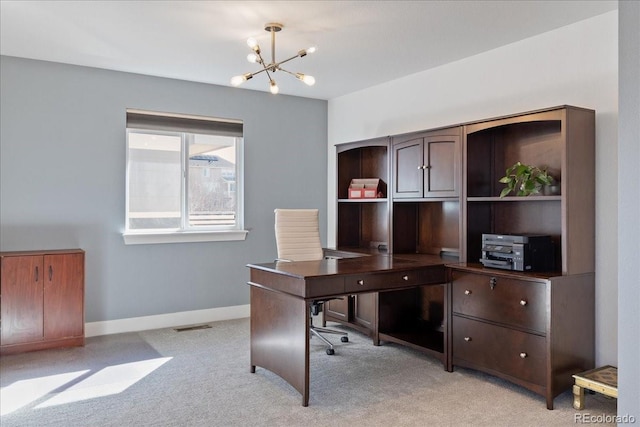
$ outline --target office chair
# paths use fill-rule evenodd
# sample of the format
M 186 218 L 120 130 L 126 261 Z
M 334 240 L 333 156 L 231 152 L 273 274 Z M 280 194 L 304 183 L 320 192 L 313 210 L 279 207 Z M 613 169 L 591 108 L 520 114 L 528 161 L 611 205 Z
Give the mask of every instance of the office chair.
M 278 257 L 278 261 L 316 261 L 324 258 L 319 232 L 318 209 L 275 209 L 275 233 Z M 335 298 L 312 300 L 310 307 L 310 333 L 316 336 L 328 346 L 326 353 L 331 356 L 335 353 L 332 343 L 320 333 L 341 335 L 341 342 L 348 342 L 348 333 L 324 328 L 318 328 L 313 325 L 313 316 L 320 313 L 325 302 Z

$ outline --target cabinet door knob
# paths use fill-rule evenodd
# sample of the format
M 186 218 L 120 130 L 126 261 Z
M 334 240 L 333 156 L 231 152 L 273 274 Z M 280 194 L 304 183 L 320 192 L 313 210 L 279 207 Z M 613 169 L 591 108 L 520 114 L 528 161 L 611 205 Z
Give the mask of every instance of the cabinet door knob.
M 423 167 L 425 166 L 421 165 L 416 168 L 419 170 L 421 170 L 425 168 Z
M 524 352 L 521 352 L 519 356 L 520 356 L 520 358 L 524 359 L 528 357 L 528 354 Z
M 470 337 L 464 337 L 464 339 L 467 343 L 468 342 L 472 341 L 472 338 Z
M 467 290 L 464 291 L 465 296 L 466 295 L 470 295 L 472 292 L 472 291 L 467 289 Z
M 361 280 L 357 280 L 357 284 L 362 286 L 363 284 L 364 286 L 364 280 L 360 279 Z
M 408 275 L 404 275 L 402 278 L 403 280 L 408 281 L 409 279 Z
M 526 306 L 528 302 L 526 300 L 522 299 L 521 301 L 520 299 L 520 305 L 522 306 Z
M 497 281 L 498 280 L 494 277 L 491 277 L 489 282 L 490 288 L 491 289 L 493 290 L 495 288 Z

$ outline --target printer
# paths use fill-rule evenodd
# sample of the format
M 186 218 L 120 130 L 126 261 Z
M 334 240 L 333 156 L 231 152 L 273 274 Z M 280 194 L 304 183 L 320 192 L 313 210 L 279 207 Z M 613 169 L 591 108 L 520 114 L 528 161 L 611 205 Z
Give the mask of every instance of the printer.
M 482 234 L 482 257 L 479 261 L 486 267 L 518 271 L 554 271 L 555 258 L 554 245 L 549 235 L 521 235 L 499 234 Z

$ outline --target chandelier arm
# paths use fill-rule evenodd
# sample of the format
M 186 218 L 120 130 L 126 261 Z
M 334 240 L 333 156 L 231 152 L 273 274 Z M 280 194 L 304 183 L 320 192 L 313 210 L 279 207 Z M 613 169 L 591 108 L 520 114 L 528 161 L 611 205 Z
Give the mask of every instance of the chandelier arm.
M 272 64 L 272 67 L 279 68 L 280 65 L 290 61 L 301 56 L 298 54 L 291 57 L 277 63 Z
M 284 72 L 292 75 L 296 77 L 296 73 L 291 72 L 278 66 L 277 68 L 279 71 L 283 71 Z
M 260 51 L 256 52 L 256 54 L 258 57 L 260 61 L 259 63 L 265 68 L 266 68 L 266 66 L 264 60 L 261 55 Z
M 251 78 L 252 77 L 263 72 L 268 71 L 268 69 L 266 68 L 264 68 L 260 70 L 255 72 L 250 73 Z
M 261 71 L 265 71 L 267 75 L 270 82 L 272 82 L 273 81 L 273 77 L 272 79 L 270 72 L 269 74 L 269 69 L 271 69 L 271 67 L 267 68 L 263 68 L 265 69 Z

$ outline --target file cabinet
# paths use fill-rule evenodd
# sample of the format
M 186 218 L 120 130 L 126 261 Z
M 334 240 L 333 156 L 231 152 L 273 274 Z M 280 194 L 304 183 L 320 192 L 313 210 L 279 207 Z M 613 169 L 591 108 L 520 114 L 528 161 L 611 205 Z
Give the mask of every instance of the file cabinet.
M 571 387 L 572 375 L 592 367 L 594 363 L 593 320 L 594 298 L 593 274 L 570 276 L 520 275 L 498 270 L 492 271 L 471 265 L 461 264 L 450 268 L 450 285 L 451 323 L 450 334 L 451 370 L 455 365 L 480 370 L 515 383 L 545 397 L 548 409 L 553 409 L 553 401 L 556 396 Z

